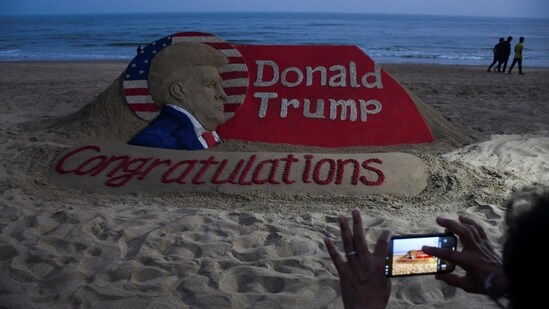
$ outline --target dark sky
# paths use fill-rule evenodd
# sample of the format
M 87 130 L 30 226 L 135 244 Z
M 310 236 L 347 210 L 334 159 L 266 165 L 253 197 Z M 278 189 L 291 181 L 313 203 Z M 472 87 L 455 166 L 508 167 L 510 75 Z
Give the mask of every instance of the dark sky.
M 0 15 L 65 14 L 100 13 L 169 12 L 210 12 L 221 11 L 225 12 L 238 11 L 295 12 L 345 12 L 368 13 L 417 14 L 436 15 L 460 15 L 506 17 L 542 17 L 549 18 L 549 0 L 344 0 L 340 1 L 328 0 L 283 0 L 271 1 L 249 0 L 150 0 L 9 0 L 0 0 Z

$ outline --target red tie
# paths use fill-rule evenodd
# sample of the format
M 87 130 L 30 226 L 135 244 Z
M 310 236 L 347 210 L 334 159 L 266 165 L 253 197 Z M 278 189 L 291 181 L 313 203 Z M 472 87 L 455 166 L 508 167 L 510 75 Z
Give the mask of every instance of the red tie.
M 217 145 L 217 142 L 213 134 L 213 133 L 206 131 L 201 135 L 202 137 L 206 142 L 208 146 L 208 148 L 212 147 Z

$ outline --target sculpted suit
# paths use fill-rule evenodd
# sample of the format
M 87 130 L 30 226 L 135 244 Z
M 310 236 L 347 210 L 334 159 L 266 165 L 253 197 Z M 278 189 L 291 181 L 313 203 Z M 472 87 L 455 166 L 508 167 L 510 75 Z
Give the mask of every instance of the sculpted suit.
M 152 121 L 147 128 L 144 129 L 131 139 L 128 144 L 132 145 L 161 148 L 187 150 L 200 150 L 215 146 L 220 142 L 220 138 L 215 131 L 211 132 L 206 131 L 194 117 L 182 108 L 178 106 L 167 104 L 162 107 L 159 116 Z

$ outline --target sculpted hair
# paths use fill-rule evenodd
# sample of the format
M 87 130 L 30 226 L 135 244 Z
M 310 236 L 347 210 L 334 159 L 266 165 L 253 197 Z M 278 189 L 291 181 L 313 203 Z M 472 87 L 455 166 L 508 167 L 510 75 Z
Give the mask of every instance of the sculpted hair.
M 149 72 L 148 79 L 150 93 L 155 103 L 159 105 L 167 104 L 170 97 L 169 91 L 169 87 L 172 82 L 182 80 L 187 80 L 190 76 L 190 67 L 198 65 L 208 65 L 217 67 L 219 68 L 229 63 L 228 58 L 221 52 L 212 47 L 205 44 L 194 42 L 183 42 L 173 44 L 161 50 L 152 60 Z
M 545 301 L 546 295 L 547 278 L 549 278 L 549 269 L 546 265 L 546 255 L 549 237 L 549 193 L 549 187 L 528 187 L 514 194 L 507 203 L 506 216 L 507 229 L 503 255 L 504 268 L 511 282 L 509 298 L 513 308 L 535 308 Z

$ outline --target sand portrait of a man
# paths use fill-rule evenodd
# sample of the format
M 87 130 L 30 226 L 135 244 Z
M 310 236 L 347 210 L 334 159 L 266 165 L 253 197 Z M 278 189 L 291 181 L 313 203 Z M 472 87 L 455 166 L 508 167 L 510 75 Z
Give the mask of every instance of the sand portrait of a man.
M 127 144 L 133 145 L 171 149 L 192 150 L 206 149 L 215 146 L 221 141 L 215 129 L 225 122 L 224 109 L 224 104 L 227 100 L 227 96 L 221 86 L 221 79 L 218 69 L 228 63 L 227 57 L 219 51 L 205 44 L 185 42 L 174 44 L 161 50 L 152 60 L 148 80 L 151 95 L 156 104 L 162 106 L 160 113 L 148 126 L 134 136 Z

